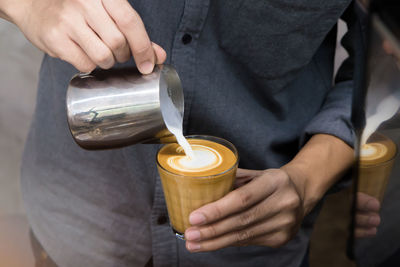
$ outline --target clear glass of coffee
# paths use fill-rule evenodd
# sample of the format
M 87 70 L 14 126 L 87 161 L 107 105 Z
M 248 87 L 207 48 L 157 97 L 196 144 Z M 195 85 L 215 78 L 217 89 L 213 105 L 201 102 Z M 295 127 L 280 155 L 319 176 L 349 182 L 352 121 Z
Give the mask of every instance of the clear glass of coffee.
M 369 138 L 367 143 L 361 146 L 359 164 L 358 191 L 365 193 L 378 199 L 382 203 L 386 188 L 393 166 L 397 151 L 396 145 L 392 140 L 380 133 L 376 132 Z
M 177 143 L 167 144 L 161 147 L 157 154 L 157 165 L 161 180 L 169 216 L 171 227 L 178 238 L 184 239 L 184 233 L 186 229 L 190 227 L 189 218 L 190 213 L 204 205 L 215 201 L 223 197 L 233 189 L 239 160 L 238 153 L 234 145 L 228 141 L 217 137 L 201 135 L 193 135 L 186 137 L 194 152 L 196 158 L 192 159 L 186 156 L 183 150 Z

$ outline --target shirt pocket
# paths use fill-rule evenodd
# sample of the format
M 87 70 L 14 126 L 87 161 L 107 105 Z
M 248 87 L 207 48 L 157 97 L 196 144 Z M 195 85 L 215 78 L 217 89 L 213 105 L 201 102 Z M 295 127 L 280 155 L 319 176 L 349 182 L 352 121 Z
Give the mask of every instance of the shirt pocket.
M 326 36 L 352 0 L 321 1 L 317 0 L 271 0 L 267 1 L 253 0 L 241 0 L 225 1 L 219 0 L 212 2 L 212 11 L 218 22 L 216 29 L 219 47 L 236 62 L 247 69 L 252 75 L 263 79 L 273 88 L 284 86 L 295 77 L 302 68 L 309 63 Z

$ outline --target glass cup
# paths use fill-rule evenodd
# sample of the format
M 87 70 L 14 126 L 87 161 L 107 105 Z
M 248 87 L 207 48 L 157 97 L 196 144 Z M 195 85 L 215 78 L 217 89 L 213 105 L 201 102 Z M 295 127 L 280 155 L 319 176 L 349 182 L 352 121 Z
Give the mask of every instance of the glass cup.
M 379 156 L 378 157 L 360 156 L 359 165 L 358 191 L 365 193 L 378 199 L 382 203 L 386 188 L 394 163 L 397 152 L 397 148 L 395 144 L 392 140 L 385 136 L 379 133 L 375 133 L 368 139 L 367 145 L 371 145 L 376 147 L 386 152 Z
M 190 139 L 199 139 L 214 142 L 223 145 L 234 153 L 236 159 L 233 165 L 227 167 L 217 174 L 208 176 L 188 175 L 184 175 L 172 172 L 161 166 L 158 155 L 163 148 L 175 144 L 167 144 L 161 147 L 157 154 L 157 165 L 161 180 L 171 226 L 174 232 L 178 238 L 184 239 L 184 233 L 186 229 L 190 227 L 189 218 L 190 213 L 204 205 L 215 201 L 223 197 L 233 189 L 239 160 L 237 151 L 234 145 L 228 141 L 218 137 L 198 135 L 196 135 L 186 137 L 190 143 Z

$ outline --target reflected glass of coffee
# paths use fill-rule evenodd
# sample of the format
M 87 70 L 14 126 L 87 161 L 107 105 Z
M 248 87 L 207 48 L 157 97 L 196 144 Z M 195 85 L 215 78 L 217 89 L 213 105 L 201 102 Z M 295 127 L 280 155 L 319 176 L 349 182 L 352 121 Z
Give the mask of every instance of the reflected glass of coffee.
M 186 156 L 181 146 L 176 143 L 168 144 L 161 147 L 157 154 L 157 165 L 161 180 L 168 211 L 171 226 L 177 237 L 184 239 L 184 233 L 186 229 L 190 227 L 189 218 L 190 213 L 204 205 L 217 200 L 223 197 L 232 190 L 235 181 L 238 162 L 238 154 L 236 149 L 233 144 L 228 141 L 221 138 L 210 136 L 189 136 L 186 137 L 194 152 L 195 158 L 190 158 Z
M 368 139 L 367 143 L 361 146 L 360 155 L 359 168 L 358 191 L 362 192 L 377 198 L 381 202 L 382 202 L 387 184 L 392 170 L 397 150 L 395 143 L 387 137 L 379 133 L 375 133 Z

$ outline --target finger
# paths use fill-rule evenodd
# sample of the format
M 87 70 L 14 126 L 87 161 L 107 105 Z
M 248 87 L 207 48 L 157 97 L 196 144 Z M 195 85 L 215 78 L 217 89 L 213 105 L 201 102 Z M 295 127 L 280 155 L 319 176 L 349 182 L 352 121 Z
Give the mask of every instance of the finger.
M 392 46 L 388 40 L 384 40 L 382 44 L 382 46 L 386 53 L 390 55 L 394 54 L 394 50 Z
M 377 232 L 377 228 L 375 227 L 371 228 L 356 228 L 354 233 L 356 238 L 361 238 L 372 237 L 376 236 Z
M 152 73 L 156 59 L 154 51 L 144 25 L 139 15 L 130 5 L 126 0 L 103 0 L 103 4 L 108 13 L 113 19 L 122 33 L 123 33 L 127 40 L 138 69 L 144 74 Z
M 234 188 L 235 189 L 236 189 L 250 182 L 253 179 L 235 179 Z
M 248 178 L 252 179 L 262 174 L 264 172 L 260 170 L 252 170 L 240 168 L 238 168 L 236 174 L 236 178 Z
M 274 232 L 254 238 L 252 241 L 245 245 L 269 246 L 267 247 L 278 248 L 284 245 L 292 239 L 296 232 L 280 231 L 278 232 Z
M 268 197 L 276 190 L 277 186 L 268 179 L 253 179 L 251 182 L 231 192 L 221 199 L 206 205 L 194 211 L 190 215 L 189 220 L 192 225 L 200 225 L 217 221 L 227 216 L 241 211 L 247 209 L 255 204 Z M 268 172 L 263 175 L 270 175 Z M 282 173 L 278 172 L 278 175 Z
M 90 72 L 95 69 L 96 65 L 87 55 L 75 42 L 68 38 L 59 39 L 59 45 L 52 47 L 47 47 L 47 50 L 53 51 L 53 55 L 71 64 L 78 70 L 81 72 Z
M 379 212 L 380 208 L 380 204 L 379 200 L 374 197 L 373 197 L 362 192 L 358 192 L 357 195 L 357 210 L 371 212 Z
M 380 217 L 378 214 L 372 213 L 357 213 L 355 222 L 356 224 L 356 226 L 361 227 L 368 228 L 375 227 L 379 226 L 380 222 Z
M 236 177 L 234 185 L 234 189 L 236 189 L 246 184 L 252 180 L 253 178 L 254 177 L 246 176 L 247 175 L 243 174 L 244 170 L 239 168 L 238 168 L 236 173 Z
M 156 64 L 163 64 L 165 62 L 166 58 L 167 55 L 165 51 L 162 47 L 157 44 L 152 42 L 152 46 L 156 56 Z
M 130 51 L 129 46 L 125 37 L 118 28 L 115 23 L 107 13 L 104 8 L 101 2 L 94 1 L 95 5 L 91 5 L 91 7 L 88 11 L 89 17 L 88 15 L 86 19 L 88 24 L 97 34 L 101 39 L 108 47 L 112 52 L 115 58 L 119 62 L 126 62 L 130 57 Z
M 278 232 L 287 233 L 285 236 L 285 240 L 280 240 L 283 242 L 290 238 L 292 234 L 291 227 L 292 229 L 293 223 L 292 225 L 293 219 L 288 220 L 286 216 L 281 216 L 276 216 L 270 219 L 254 225 L 250 227 L 236 231 L 230 232 L 226 234 L 212 239 L 204 240 L 197 241 L 187 240 L 186 246 L 189 251 L 211 251 L 227 247 L 229 246 L 240 245 L 258 244 L 260 236 L 267 236 Z M 263 241 L 266 245 L 272 241 L 267 238 Z M 185 238 L 189 237 L 185 233 Z M 282 225 L 282 221 L 284 222 Z
M 238 168 L 240 169 L 237 169 L 236 177 L 234 187 L 235 189 L 240 187 L 246 184 L 256 177 L 257 176 L 261 175 L 262 171 L 249 170 Z
M 77 23 L 77 25 L 85 25 L 76 28 L 70 35 L 70 38 L 79 45 L 82 49 L 94 63 L 104 69 L 111 68 L 115 62 L 113 54 L 109 48 L 103 43 L 97 35 L 85 22 L 81 23 Z
M 271 198 L 267 198 L 267 199 L 261 202 L 247 210 L 224 219 L 212 224 L 205 225 L 199 227 L 197 226 L 189 228 L 185 231 L 185 238 L 190 241 L 195 240 L 204 240 L 214 238 L 230 232 L 238 231 L 238 230 L 247 228 L 251 225 L 261 221 L 264 221 L 278 214 L 281 209 L 278 205 L 271 205 L 275 203 Z M 285 224 L 287 220 L 283 220 L 276 223 L 277 224 L 272 224 L 269 222 L 264 223 L 265 231 L 271 231 L 269 228 L 278 226 L 282 224 Z M 272 220 L 273 223 L 277 220 Z

